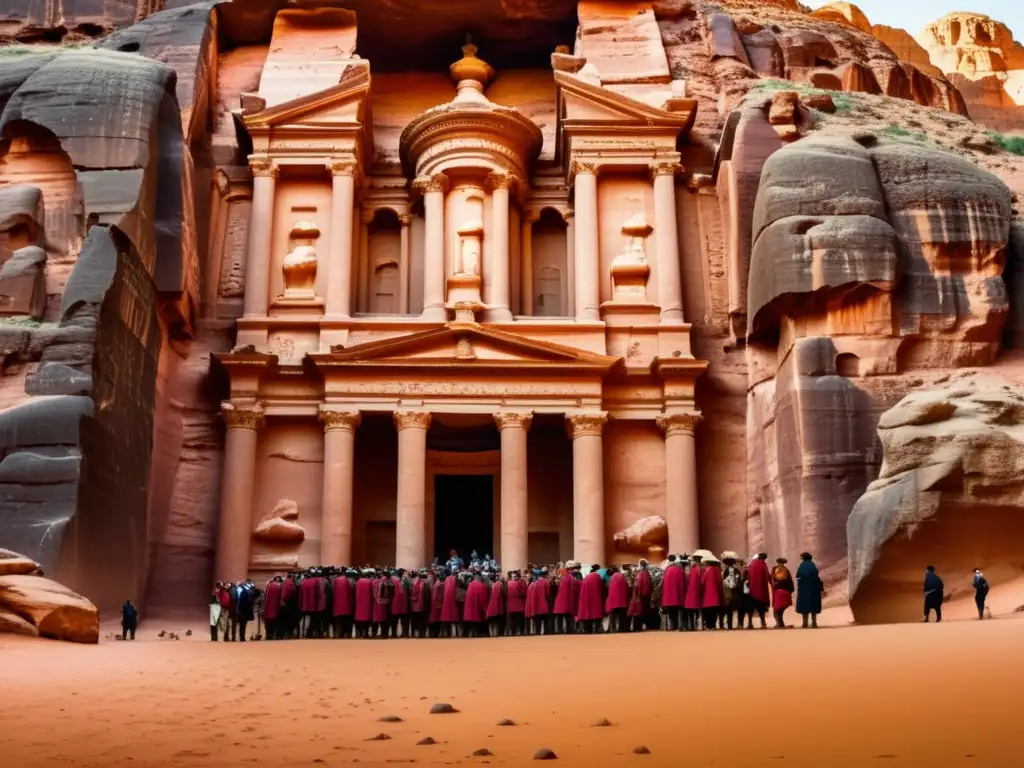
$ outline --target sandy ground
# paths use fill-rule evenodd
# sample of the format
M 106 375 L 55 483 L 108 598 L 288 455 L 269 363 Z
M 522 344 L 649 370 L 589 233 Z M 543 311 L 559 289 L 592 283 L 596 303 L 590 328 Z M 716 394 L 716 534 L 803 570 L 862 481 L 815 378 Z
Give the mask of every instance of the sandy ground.
M 985 622 L 946 619 L 941 625 L 844 626 L 844 611 L 827 611 L 823 629 L 720 633 L 406 641 L 295 641 L 282 643 L 212 644 L 200 628 L 179 642 L 157 639 L 158 626 L 149 621 L 133 644 L 105 640 L 92 647 L 10 637 L 0 640 L 0 764 L 11 768 L 139 766 L 195 767 L 341 765 L 529 765 L 537 748 L 552 748 L 561 765 L 596 767 L 625 765 L 811 766 L 908 765 L 1024 765 L 1019 706 L 1024 702 L 1024 614 L 1007 614 Z M 428 714 L 436 702 L 451 702 L 458 714 Z M 965 604 L 948 606 L 949 617 L 970 615 Z M 377 722 L 390 714 L 403 718 L 398 724 Z M 515 720 L 515 727 L 496 726 L 503 717 Z M 479 748 L 490 749 L 492 757 L 471 756 Z M 648 756 L 632 754 L 639 745 L 650 749 Z M 416 746 L 427 735 L 439 744 Z M 368 740 L 383 732 L 390 740 Z

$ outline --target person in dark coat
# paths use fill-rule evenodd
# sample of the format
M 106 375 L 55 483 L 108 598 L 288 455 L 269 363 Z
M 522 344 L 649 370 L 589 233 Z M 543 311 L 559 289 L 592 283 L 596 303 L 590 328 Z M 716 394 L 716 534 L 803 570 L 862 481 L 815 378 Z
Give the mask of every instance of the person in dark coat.
M 281 609 L 282 578 L 278 576 L 270 580 L 266 585 L 263 615 L 267 640 L 278 640 L 278 625 Z
M 236 592 L 234 601 L 236 621 L 238 632 L 238 639 L 241 643 L 246 641 L 246 630 L 248 623 L 254 620 L 255 616 L 254 606 L 256 597 L 253 585 L 249 583 L 242 583 L 235 588 Z M 234 632 L 232 632 L 232 640 L 234 640 Z
M 984 618 L 985 601 L 989 590 L 989 585 L 979 568 L 975 568 L 972 585 L 975 590 L 975 599 L 979 621 Z
M 133 641 L 137 630 L 138 616 L 137 610 L 130 600 L 126 600 L 122 607 L 122 619 L 121 623 L 122 629 L 121 639 L 125 640 L 129 638 Z
M 410 631 L 410 636 L 422 638 L 427 637 L 427 621 L 430 611 L 430 589 L 428 581 L 428 575 L 426 571 L 420 571 L 412 582 L 409 587 Z
M 807 629 L 809 618 L 812 628 L 817 628 L 817 615 L 822 611 L 822 584 L 819 573 L 810 553 L 804 551 L 801 555 L 801 562 L 796 571 L 797 597 L 796 606 L 797 611 L 802 617 L 803 627 Z
M 525 634 L 525 616 L 528 587 L 526 583 L 521 577 L 521 572 L 517 570 L 509 573 L 509 580 L 507 584 L 507 615 L 508 635 L 513 636 L 520 636 Z
M 942 618 L 942 607 L 944 588 L 943 580 L 935 573 L 935 569 L 933 565 L 927 565 L 924 583 L 924 623 L 928 623 L 931 611 L 934 610 L 936 614 L 936 623 L 941 622 Z
M 722 579 L 723 603 L 719 616 L 719 627 L 732 630 L 734 626 L 734 616 L 738 620 L 739 628 L 743 627 L 743 599 L 744 595 L 743 586 L 744 580 L 742 571 L 738 564 L 738 555 L 730 550 L 722 553 Z

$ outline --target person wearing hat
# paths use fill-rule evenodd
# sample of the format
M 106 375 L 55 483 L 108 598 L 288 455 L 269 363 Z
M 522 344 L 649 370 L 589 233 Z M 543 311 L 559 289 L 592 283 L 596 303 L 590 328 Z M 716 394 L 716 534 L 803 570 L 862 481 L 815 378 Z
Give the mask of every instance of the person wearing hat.
M 772 599 L 771 594 L 771 575 L 766 562 L 768 553 L 760 552 L 751 562 L 748 569 L 749 596 L 752 603 L 753 610 L 757 612 L 762 630 L 766 627 L 765 615 Z M 748 628 L 753 630 L 753 618 L 751 614 Z
M 444 581 L 441 609 L 442 637 L 459 637 L 461 615 L 458 597 L 459 587 L 459 581 L 457 573 L 450 573 Z
M 373 577 L 374 573 L 372 569 L 363 569 L 356 583 L 355 590 L 355 603 L 354 624 L 357 638 L 365 639 L 369 637 L 371 623 L 373 619 L 374 595 Z
M 616 566 L 609 566 L 608 571 L 610 575 L 607 595 L 603 611 L 610 616 L 609 631 L 613 633 L 626 632 L 628 628 L 626 617 L 629 600 L 629 590 L 626 577 Z
M 738 619 L 740 628 L 743 624 L 743 573 L 737 564 L 738 556 L 733 551 L 724 551 L 721 557 L 723 567 L 721 567 L 723 602 L 719 615 L 719 627 L 723 629 L 733 629 L 734 623 L 734 613 Z
M 776 560 L 776 565 L 772 570 L 772 605 L 776 628 L 786 628 L 783 616 L 785 610 L 793 604 L 792 595 L 795 589 L 793 578 L 786 564 L 788 559 L 779 556 Z
M 685 594 L 685 623 L 687 631 L 696 631 L 699 627 L 699 623 L 702 607 L 702 592 L 703 574 L 701 564 L 702 557 L 696 553 L 690 556 L 691 561 L 687 575 L 687 582 Z
M 555 634 L 575 634 L 575 615 L 578 609 L 580 582 L 578 575 L 578 567 L 576 563 L 570 560 L 566 564 L 561 576 L 555 586 L 556 592 L 554 603 L 554 610 Z
M 590 571 L 583 579 L 580 589 L 579 602 L 576 617 L 576 623 L 581 626 L 585 634 L 601 633 L 604 614 L 604 583 L 601 573 L 601 568 L 599 564 L 593 564 Z
M 507 606 L 507 633 L 511 636 L 523 636 L 526 630 L 525 621 L 525 614 L 527 603 L 528 587 L 519 570 L 509 572 L 506 592 Z
M 634 631 L 641 631 L 647 628 L 651 623 L 653 586 L 648 561 L 641 558 L 634 576 L 633 597 L 639 604 L 640 615 L 634 619 L 633 626 Z
M 713 557 L 703 559 L 703 570 L 701 576 L 701 602 L 703 630 L 713 630 L 717 628 L 718 615 L 724 601 L 723 592 L 723 583 L 719 560 Z
M 818 570 L 810 553 L 804 552 L 800 554 L 801 562 L 796 571 L 797 594 L 796 607 L 797 612 L 802 616 L 803 628 L 807 628 L 809 619 L 813 628 L 817 628 L 817 615 L 822 611 L 822 597 L 823 587 Z
M 931 611 L 934 610 L 936 614 L 936 623 L 941 622 L 942 618 L 942 606 L 944 590 L 944 585 L 942 580 L 935 572 L 935 567 L 932 565 L 927 565 L 924 583 L 924 623 L 928 623 Z
M 410 637 L 409 596 L 409 582 L 404 569 L 396 569 L 391 572 L 394 588 L 394 595 L 392 599 L 389 620 L 389 627 L 392 638 L 400 635 L 404 638 Z
M 662 584 L 661 608 L 666 618 L 666 629 L 670 631 L 683 630 L 683 613 L 685 601 L 685 594 L 686 576 L 685 571 L 674 553 L 668 556 Z
M 408 625 L 409 637 L 426 637 L 427 619 L 429 612 L 429 590 L 426 570 L 421 570 L 414 574 L 410 571 L 411 580 L 408 585 L 408 604 L 409 608 Z
M 482 629 L 487 619 L 488 597 L 488 589 L 481 572 L 477 569 L 473 574 L 471 580 L 467 586 L 463 610 L 463 635 L 469 637 L 482 637 Z
M 541 568 L 540 578 L 536 579 L 529 587 L 527 599 L 527 614 L 531 619 L 533 635 L 551 634 L 551 628 L 549 623 L 551 611 L 551 599 L 552 585 L 548 568 Z
M 507 585 L 500 573 L 494 573 L 491 582 L 487 605 L 486 616 L 488 627 L 488 636 L 493 637 L 499 637 L 505 635 L 506 613 L 506 603 Z

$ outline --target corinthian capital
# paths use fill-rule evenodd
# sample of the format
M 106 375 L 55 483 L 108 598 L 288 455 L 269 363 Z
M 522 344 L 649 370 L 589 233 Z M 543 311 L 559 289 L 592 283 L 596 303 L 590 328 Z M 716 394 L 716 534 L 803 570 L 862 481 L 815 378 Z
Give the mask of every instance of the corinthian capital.
M 345 430 L 354 432 L 361 422 L 361 414 L 357 411 L 334 411 L 321 406 L 319 413 L 319 419 L 323 422 L 325 432 L 333 430 Z
M 413 191 L 418 194 L 424 195 L 430 192 L 438 192 L 445 193 L 449 186 L 449 180 L 445 174 L 440 173 L 432 176 L 419 177 L 413 181 L 412 186 Z
M 413 428 L 427 430 L 431 423 L 431 415 L 429 412 L 417 411 L 397 411 L 393 413 L 394 422 L 398 430 Z
M 573 160 L 571 166 L 571 175 L 575 176 L 579 174 L 585 174 L 598 175 L 600 167 L 598 163 L 591 161 L 587 161 Z
M 569 424 L 572 438 L 595 435 L 600 436 L 608 419 L 608 414 L 605 412 L 596 412 L 594 413 L 585 413 L 572 415 L 568 417 Z
M 677 162 L 669 161 L 659 161 L 650 165 L 650 172 L 653 179 L 659 176 L 675 176 L 683 171 L 683 166 Z
M 656 422 L 660 428 L 664 431 L 666 437 L 672 436 L 678 434 L 693 435 L 696 426 L 702 418 L 700 414 L 694 413 L 676 413 L 662 416 L 657 418 Z
M 503 430 L 507 428 L 520 428 L 525 430 L 529 429 L 533 416 L 533 412 L 503 412 L 494 414 L 494 418 L 499 430 Z
M 492 172 L 487 176 L 486 181 L 487 186 L 492 192 L 500 189 L 514 191 L 519 183 L 519 179 L 516 175 L 509 173 Z
M 249 161 L 250 171 L 254 177 L 271 177 L 276 179 L 279 174 L 279 168 L 276 162 L 272 158 L 264 156 L 250 156 Z
M 264 413 L 262 404 L 258 402 L 244 405 L 237 405 L 225 400 L 221 405 L 221 415 L 228 429 L 242 429 L 259 430 L 264 424 Z
M 326 161 L 326 167 L 332 176 L 350 176 L 354 175 L 356 168 L 356 164 L 354 160 L 347 158 L 331 158 Z

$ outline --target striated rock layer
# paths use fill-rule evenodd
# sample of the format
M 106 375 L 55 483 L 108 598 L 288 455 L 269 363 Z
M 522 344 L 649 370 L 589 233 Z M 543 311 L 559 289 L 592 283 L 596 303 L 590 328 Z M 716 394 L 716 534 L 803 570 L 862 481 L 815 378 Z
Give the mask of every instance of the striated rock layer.
M 847 523 L 849 555 L 849 595 L 855 619 L 862 623 L 920 620 L 924 564 L 932 564 L 945 581 L 947 592 L 968 591 L 972 569 L 981 567 L 992 585 L 1019 577 L 1023 566 L 1017 545 L 1024 533 L 1024 483 L 1024 390 L 992 374 L 959 377 L 943 387 L 910 394 L 880 418 L 877 432 L 885 454 L 880 473 L 856 504 Z

